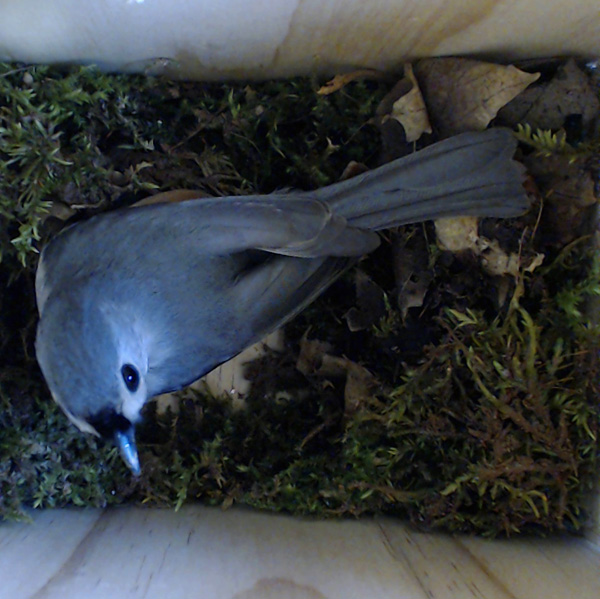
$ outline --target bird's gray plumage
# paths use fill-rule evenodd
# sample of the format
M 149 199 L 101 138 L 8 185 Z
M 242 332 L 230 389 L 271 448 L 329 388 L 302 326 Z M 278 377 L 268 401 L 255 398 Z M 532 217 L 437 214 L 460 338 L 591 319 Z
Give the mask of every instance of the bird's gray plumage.
M 131 422 L 146 398 L 187 385 L 290 319 L 312 301 L 356 259 L 378 246 L 377 230 L 423 220 L 460 215 L 507 217 L 522 213 L 528 205 L 521 183 L 522 168 L 511 159 L 516 143 L 509 131 L 499 129 L 460 135 L 352 179 L 312 192 L 289 192 L 260 196 L 206 198 L 120 210 L 96 217 L 63 231 L 43 252 L 36 282 L 40 320 L 37 342 L 38 359 L 55 398 L 77 424 L 96 422 L 98 413 L 123 415 Z M 126 361 L 140 371 L 142 388 L 129 397 L 121 379 L 121 368 Z

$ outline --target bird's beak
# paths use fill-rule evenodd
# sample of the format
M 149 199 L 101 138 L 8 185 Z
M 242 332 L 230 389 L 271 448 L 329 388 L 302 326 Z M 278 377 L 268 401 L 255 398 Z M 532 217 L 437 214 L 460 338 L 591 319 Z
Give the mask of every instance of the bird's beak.
M 135 476 L 139 476 L 141 473 L 139 458 L 135 441 L 135 431 L 133 426 L 125 431 L 116 431 L 114 434 L 114 439 L 116 444 L 119 449 L 122 458 Z

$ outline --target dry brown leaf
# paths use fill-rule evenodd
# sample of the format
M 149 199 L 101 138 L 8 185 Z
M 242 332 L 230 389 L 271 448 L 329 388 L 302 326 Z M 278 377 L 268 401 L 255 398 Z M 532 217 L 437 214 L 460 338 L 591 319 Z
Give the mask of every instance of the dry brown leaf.
M 353 413 L 370 398 L 373 389 L 375 385 L 375 379 L 371 373 L 363 367 L 347 358 L 324 354 L 322 357 L 322 364 L 317 374 L 326 377 L 337 377 L 345 375 L 346 378 L 344 390 L 344 410 L 346 415 Z
M 369 328 L 377 323 L 385 313 L 385 292 L 367 275 L 360 269 L 356 269 L 355 274 L 356 305 L 349 309 L 344 316 L 347 322 L 349 330 L 353 332 L 364 330 Z
M 201 389 L 208 389 L 211 394 L 216 397 L 226 396 L 233 401 L 233 407 L 237 409 L 244 405 L 243 398 L 247 396 L 252 386 L 252 382 L 247 376 L 247 366 L 254 361 L 263 357 L 271 350 L 281 352 L 284 348 L 284 335 L 282 329 L 278 329 L 260 341 L 254 344 L 232 358 L 211 371 L 195 384 Z
M 323 357 L 327 352 L 333 350 L 330 344 L 318 340 L 308 339 L 308 329 L 300 341 L 300 352 L 296 363 L 296 367 L 300 372 L 306 376 L 314 374 L 321 368 Z
M 477 245 L 478 231 L 478 218 L 473 216 L 466 216 L 462 217 L 442 218 L 434 221 L 435 228 L 438 242 L 444 250 L 453 252 L 457 252 L 469 249 L 475 249 Z
M 434 222 L 438 241 L 444 249 L 454 252 L 469 250 L 480 257 L 482 266 L 490 275 L 495 276 L 509 275 L 517 278 L 521 269 L 531 272 L 543 261 L 544 255 L 536 254 L 527 265 L 523 264 L 521 256 L 517 253 L 512 252 L 508 253 L 502 248 L 497 240 L 478 235 L 478 218 L 469 216 L 439 219 Z
M 521 259 L 519 255 L 515 253 L 507 253 L 501 248 L 496 240 L 485 240 L 480 237 L 480 245 L 479 252 L 481 255 L 481 263 L 484 268 L 489 274 L 494 276 L 509 275 L 516 278 L 519 274 L 519 270 L 521 266 Z
M 429 264 L 429 257 L 427 245 L 425 238 L 419 235 L 408 238 L 401 236 L 395 236 L 392 243 L 394 273 L 396 284 L 398 290 L 397 301 L 398 306 L 404 319 L 410 308 L 421 307 L 433 277 L 433 272 Z
M 344 181 L 351 178 L 359 175 L 369 170 L 367 166 L 361 163 L 351 160 L 346 166 L 340 177 L 340 181 Z
M 308 339 L 305 333 L 301 341 L 300 353 L 297 363 L 297 368 L 305 375 L 316 375 L 324 377 L 346 377 L 344 390 L 345 410 L 346 414 L 356 411 L 359 407 L 371 397 L 373 389 L 376 385 L 376 379 L 368 370 L 356 363 L 346 358 L 332 355 L 326 352 L 331 351 L 331 346 L 321 341 Z
M 531 262 L 523 269 L 529 273 L 533 273 L 538 267 L 542 265 L 545 257 L 545 254 L 537 253 L 531 260 Z
M 339 74 L 322 86 L 317 92 L 318 95 L 328 95 L 337 92 L 349 83 L 356 80 L 365 79 L 383 79 L 386 75 L 380 71 L 372 69 L 362 69 L 343 74 Z
M 431 125 L 428 118 L 427 109 L 417 81 L 412 68 L 412 64 L 407 63 L 404 68 L 405 77 L 412 85 L 411 89 L 406 93 L 400 97 L 393 103 L 390 117 L 399 121 L 402 125 L 405 131 L 407 142 L 413 142 L 419 139 L 424 132 L 432 133 Z
M 44 219 L 51 218 L 55 218 L 61 221 L 65 222 L 75 214 L 76 210 L 72 208 L 69 204 L 62 202 L 58 200 L 51 201 L 50 210 L 44 215 Z
M 463 132 L 485 129 L 501 108 L 539 78 L 539 74 L 530 74 L 522 71 L 513 66 L 505 66 L 468 59 L 454 58 L 423 59 L 416 66 L 416 74 L 429 111 L 429 117 L 443 138 Z
M 209 197 L 207 193 L 202 191 L 180 189 L 160 193 L 143 199 L 132 205 L 132 207 L 137 207 L 154 204 L 163 203 L 175 203 L 191 199 L 196 199 L 205 197 Z
M 549 156 L 541 156 L 533 154 L 524 159 L 525 164 L 536 182 L 541 194 L 544 198 L 543 224 L 545 229 L 552 234 L 555 242 L 561 245 L 567 244 L 584 234 L 590 233 L 594 223 L 593 214 L 598 200 L 595 194 L 595 187 L 594 178 L 588 164 L 582 160 L 572 161 L 571 156 L 556 154 Z
M 205 197 L 209 197 L 207 193 L 202 191 L 186 190 L 175 190 L 164 192 L 151 196 L 132 204 L 132 207 L 138 207 L 153 204 L 171 202 L 179 202 L 190 199 L 195 199 Z M 76 212 L 76 208 L 85 208 L 86 206 L 79 204 L 71 192 L 74 186 L 67 186 L 65 193 L 65 197 L 68 201 L 65 203 L 57 201 L 53 202 L 47 217 L 53 217 L 65 221 L 72 217 Z M 120 173 L 116 172 L 112 174 L 115 180 Z
M 412 143 L 407 143 L 407 134 L 405 128 L 399 120 L 391 117 L 395 102 L 406 95 L 413 89 L 414 85 L 408 77 L 402 77 L 383 98 L 377 107 L 375 116 L 371 121 L 380 130 L 382 148 L 380 158 L 381 163 L 385 163 L 410 153 L 414 149 Z
M 410 148 L 410 144 L 420 138 L 424 132 L 432 133 L 425 104 L 411 65 L 407 63 L 404 68 L 404 75 L 385 96 L 377 107 L 376 116 L 373 121 L 381 131 L 383 147 L 389 146 L 386 160 L 390 160 L 405 154 Z
M 369 398 L 372 396 L 373 390 L 376 385 L 376 381 L 372 374 L 363 367 L 351 361 L 347 360 L 347 376 L 344 391 L 344 403 L 346 416 L 355 412 L 363 405 L 368 402 Z
M 379 159 L 380 163 L 384 164 L 391 161 L 406 155 L 414 151 L 414 144 L 406 142 L 406 135 L 403 127 L 399 121 L 391 118 L 387 117 L 376 117 L 372 122 L 378 127 L 381 137 L 381 151 Z
M 558 68 L 556 73 L 550 81 L 530 88 L 526 90 L 499 111 L 498 117 L 502 123 L 513 126 L 519 123 L 527 123 L 534 129 L 560 129 L 564 125 L 566 116 L 577 114 L 581 115 L 584 131 L 589 132 L 600 112 L 600 100 L 588 76 L 582 71 L 574 60 L 570 59 L 565 64 Z
M 500 248 L 497 241 L 493 240 L 490 244 L 487 249 L 482 250 L 482 265 L 489 274 L 498 276 L 505 275 L 509 275 L 516 278 L 519 274 L 520 270 L 531 273 L 543 263 L 545 256 L 542 252 L 526 258 L 515 253 L 507 253 Z

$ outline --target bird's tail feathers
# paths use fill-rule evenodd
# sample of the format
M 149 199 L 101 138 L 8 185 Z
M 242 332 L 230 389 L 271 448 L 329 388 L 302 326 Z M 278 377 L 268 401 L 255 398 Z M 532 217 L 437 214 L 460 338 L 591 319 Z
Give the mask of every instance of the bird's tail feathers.
M 351 226 L 366 229 L 377 230 L 419 221 L 451 216 L 471 215 L 485 217 L 512 217 L 527 211 L 529 204 L 523 185 L 524 167 L 512 159 L 517 142 L 509 130 L 496 128 L 482 132 L 461 134 L 430 146 L 425 149 L 348 180 L 321 189 L 316 192 L 318 198 L 330 205 L 334 213 L 345 217 Z

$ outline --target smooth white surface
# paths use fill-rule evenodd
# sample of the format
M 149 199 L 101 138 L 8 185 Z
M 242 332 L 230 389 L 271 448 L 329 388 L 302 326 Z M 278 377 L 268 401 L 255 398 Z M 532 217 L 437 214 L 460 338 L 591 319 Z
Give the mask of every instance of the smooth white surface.
M 584 540 L 528 539 L 494 541 L 417 533 L 396 520 L 318 521 L 279 516 L 242 509 L 225 511 L 190 505 L 179 512 L 134 508 L 117 508 L 106 510 L 51 510 L 34 513 L 34 524 L 0 524 L 0 599 L 130 598 L 159 599 L 439 599 L 469 598 L 502 599 L 598 599 L 600 595 L 600 552 Z
M 94 62 L 113 69 L 161 72 L 173 76 L 204 78 L 285 76 L 313 71 L 330 73 L 342 69 L 359 67 L 394 68 L 409 58 L 447 54 L 491 54 L 506 58 L 575 54 L 592 55 L 597 54 L 600 17 L 597 0 L 433 0 L 242 0 L 0 0 L 0 59 L 33 62 Z

